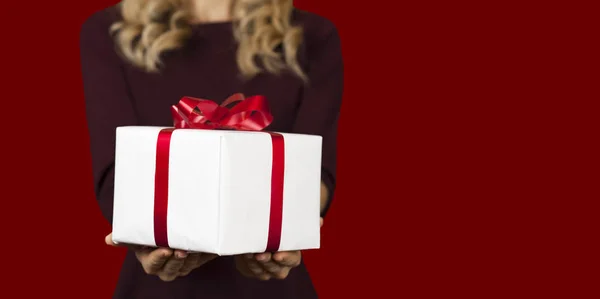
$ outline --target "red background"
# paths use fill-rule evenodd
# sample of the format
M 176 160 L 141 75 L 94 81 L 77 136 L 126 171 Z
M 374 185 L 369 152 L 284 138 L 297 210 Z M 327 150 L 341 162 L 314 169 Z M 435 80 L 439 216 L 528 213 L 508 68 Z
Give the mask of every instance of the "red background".
M 575 67 L 590 65 L 584 55 L 598 34 L 587 36 L 582 30 L 595 27 L 586 13 L 596 11 L 582 6 L 492 4 L 458 2 L 386 1 L 296 0 L 298 7 L 326 16 L 338 26 L 346 68 L 346 84 L 339 139 L 339 189 L 323 229 L 323 249 L 305 253 L 306 261 L 321 298 L 355 295 L 364 298 L 484 298 L 581 298 L 598 281 L 589 272 L 597 272 L 588 254 L 598 233 L 584 230 L 598 227 L 594 210 L 583 199 L 599 198 L 585 189 L 598 184 L 594 176 L 585 175 L 598 169 L 585 154 L 590 153 L 598 132 L 583 133 L 597 117 L 580 99 L 595 99 L 583 89 L 598 83 Z M 104 246 L 103 238 L 110 230 L 94 201 L 79 63 L 78 35 L 81 24 L 90 14 L 115 2 L 107 0 L 67 1 L 4 1 L 2 12 L 2 123 L 2 220 L 3 289 L 5 298 L 43 298 L 45 294 L 66 298 L 109 298 L 112 293 L 124 251 Z

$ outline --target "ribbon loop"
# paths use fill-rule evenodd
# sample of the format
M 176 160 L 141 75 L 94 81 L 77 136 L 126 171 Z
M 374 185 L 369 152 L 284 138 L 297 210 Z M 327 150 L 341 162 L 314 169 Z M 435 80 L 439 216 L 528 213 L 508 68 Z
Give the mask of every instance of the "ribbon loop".
M 246 99 L 243 94 L 238 93 L 233 95 L 227 99 L 220 105 L 212 101 L 198 98 L 188 97 L 183 97 L 177 105 L 173 105 L 171 109 L 174 122 L 174 128 L 179 129 L 191 128 L 200 129 L 228 129 L 258 131 L 262 130 L 271 124 L 273 117 L 269 111 L 268 103 L 264 96 L 253 96 Z M 231 109 L 226 107 L 230 105 L 236 103 Z

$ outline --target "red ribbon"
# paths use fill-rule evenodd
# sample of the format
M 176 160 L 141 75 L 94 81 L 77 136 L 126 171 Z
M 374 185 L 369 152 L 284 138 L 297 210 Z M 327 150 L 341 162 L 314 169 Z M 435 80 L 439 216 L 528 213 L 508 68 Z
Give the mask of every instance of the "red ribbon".
M 260 131 L 270 125 L 273 119 L 268 107 L 266 99 L 262 96 L 255 96 L 246 98 L 241 94 L 235 94 L 219 105 L 212 101 L 189 97 L 184 97 L 171 109 L 175 127 L 160 130 L 157 142 L 155 180 L 154 219 L 154 232 L 156 246 L 169 248 L 167 228 L 169 160 L 170 143 L 173 131 L 177 129 L 216 129 Z M 264 132 L 271 135 L 272 147 L 272 154 L 271 199 L 268 238 L 265 252 L 272 252 L 278 251 L 281 237 L 283 202 L 283 191 L 285 156 L 284 140 L 281 134 L 270 132 Z M 231 109 L 226 106 L 236 103 Z
M 255 96 L 244 99 L 243 94 L 235 94 L 219 105 L 212 101 L 202 99 L 187 97 L 182 98 L 178 104 L 171 108 L 175 128 L 214 129 L 225 129 L 242 130 L 259 131 L 267 127 L 272 122 L 273 118 L 269 111 L 267 100 L 262 96 Z M 226 107 L 234 103 L 238 103 L 233 108 L 229 109 Z

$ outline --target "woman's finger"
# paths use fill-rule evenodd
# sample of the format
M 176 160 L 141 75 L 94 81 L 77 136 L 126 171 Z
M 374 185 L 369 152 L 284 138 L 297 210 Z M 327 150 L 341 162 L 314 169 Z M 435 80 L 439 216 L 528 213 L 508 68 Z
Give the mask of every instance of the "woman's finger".
M 169 259 L 172 255 L 172 251 L 168 249 L 160 248 L 149 251 L 147 250 L 142 250 L 136 251 L 136 255 L 142 266 L 144 270 L 147 274 L 157 274 Z
M 264 274 L 265 271 L 264 270 L 255 259 L 253 255 L 251 254 L 249 255 L 247 255 L 244 257 L 249 270 L 254 274 L 258 276 L 259 275 Z
M 183 265 L 179 271 L 179 276 L 184 276 L 188 275 L 191 271 L 200 266 L 201 262 L 201 253 L 195 253 L 193 254 L 189 254 L 189 255 L 185 260 Z
M 252 272 L 248 269 L 247 262 L 245 261 L 241 261 L 236 258 L 235 263 L 237 269 L 242 275 L 247 276 L 252 276 Z
M 181 259 L 185 259 L 189 254 L 187 252 L 180 250 L 175 250 L 174 252 L 174 256 L 177 258 Z
M 261 280 L 268 280 L 272 277 L 266 272 L 264 270 L 255 259 L 253 254 L 247 254 L 243 255 L 237 256 L 235 258 L 236 263 L 236 267 L 241 274 L 247 277 L 253 278 L 257 278 Z
M 290 271 L 293 268 L 289 267 L 281 267 L 281 270 L 274 274 L 272 276 L 277 279 L 285 279 L 288 275 Z
M 112 240 L 112 233 L 108 234 L 105 238 L 105 243 L 110 246 L 117 246 L 117 244 L 115 244 Z
M 301 261 L 301 251 L 290 251 L 288 252 L 278 252 L 273 254 L 273 260 L 278 264 L 282 266 L 291 267 L 295 267 L 299 265 Z
M 122 243 L 115 243 L 112 239 L 112 232 L 105 237 L 105 243 L 110 246 L 117 247 L 131 247 L 132 249 L 135 248 L 140 247 L 140 246 L 128 244 Z
M 145 248 L 151 248 L 145 246 L 129 244 L 125 243 L 115 243 L 112 239 L 112 232 L 105 237 L 105 243 L 110 246 L 117 247 L 125 248 L 129 249 L 133 251 L 137 251 L 142 249 Z
M 249 269 L 249 265 L 248 260 L 244 257 L 236 257 L 235 259 L 236 263 L 236 267 L 241 274 L 247 277 L 257 277 L 257 276 L 254 272 Z
M 271 277 L 271 275 L 265 271 L 265 270 L 256 259 L 254 255 L 252 254 L 247 254 L 249 255 L 245 255 L 245 260 L 247 264 L 248 268 L 253 273 L 255 277 L 260 279 L 263 280 L 269 280 Z
M 175 279 L 179 273 L 180 269 L 184 265 L 185 259 L 180 257 L 174 256 L 166 261 L 163 268 L 158 274 L 159 278 L 164 281 L 171 281 Z
M 274 275 L 281 271 L 281 266 L 276 263 L 272 259 L 270 254 L 260 253 L 262 254 L 257 254 L 255 258 L 259 263 L 262 268 L 269 273 Z

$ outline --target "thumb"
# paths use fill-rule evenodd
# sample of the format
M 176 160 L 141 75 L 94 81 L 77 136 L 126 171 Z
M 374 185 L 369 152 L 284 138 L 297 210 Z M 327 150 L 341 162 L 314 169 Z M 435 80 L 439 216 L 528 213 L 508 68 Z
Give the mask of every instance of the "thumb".
M 108 234 L 105 238 L 105 243 L 110 246 L 118 247 L 118 245 L 117 244 L 113 242 L 112 237 L 112 233 Z
M 324 222 L 323 218 L 320 218 L 320 225 L 322 228 L 323 224 L 323 220 Z
M 138 245 L 134 245 L 122 243 L 115 243 L 112 238 L 112 232 L 105 237 L 105 241 L 106 245 L 108 245 L 114 247 L 127 248 L 133 250 L 138 250 L 143 247 Z

